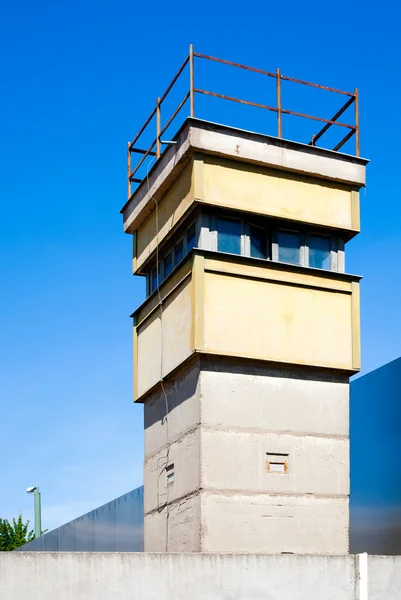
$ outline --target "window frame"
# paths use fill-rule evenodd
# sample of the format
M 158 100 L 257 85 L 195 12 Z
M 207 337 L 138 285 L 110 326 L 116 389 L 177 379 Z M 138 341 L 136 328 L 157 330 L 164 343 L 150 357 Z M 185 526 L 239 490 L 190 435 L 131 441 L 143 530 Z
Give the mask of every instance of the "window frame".
M 163 257 L 162 261 L 163 265 L 163 276 L 162 281 L 163 281 L 171 274 L 174 269 L 175 265 L 174 264 L 174 247 L 168 247 L 170 248 L 166 251 L 168 252 L 163 253 Z M 166 274 L 166 260 L 169 255 L 171 255 L 171 269 L 170 273 Z
M 318 233 L 313 231 L 306 231 L 305 238 L 306 264 L 309 268 L 313 268 L 322 271 L 329 271 L 338 270 L 333 268 L 336 264 L 337 260 L 334 260 L 334 253 L 333 248 L 334 244 L 334 240 L 332 236 L 325 234 Z M 318 267 L 314 267 L 310 266 L 310 237 L 316 237 L 324 238 L 328 239 L 329 243 L 329 261 L 330 265 L 329 269 L 326 269 Z
M 202 209 L 188 219 L 189 222 L 178 229 L 179 233 L 173 235 L 170 241 L 159 255 L 159 280 L 156 287 L 152 290 L 152 275 L 156 266 L 154 261 L 147 273 L 147 296 L 151 295 L 185 258 L 192 248 L 200 248 L 234 256 L 244 256 L 260 261 L 280 262 L 284 264 L 304 267 L 321 271 L 345 272 L 345 263 L 344 240 L 341 236 L 307 228 L 304 224 L 298 230 L 294 227 L 279 227 L 277 221 L 269 218 L 249 215 L 237 216 L 229 212 Z M 219 237 L 218 224 L 219 220 L 233 221 L 240 224 L 240 250 L 239 254 L 217 250 Z M 310 245 L 309 241 L 311 236 L 321 237 L 329 239 L 330 247 L 330 269 L 322 269 L 310 266 Z M 287 233 L 300 235 L 299 263 L 289 263 L 279 260 L 279 233 Z M 266 258 L 251 256 L 251 236 L 252 228 L 264 232 L 265 237 L 267 254 Z M 172 256 L 172 270 L 166 277 L 165 261 L 170 252 Z M 188 232 L 194 227 L 194 246 L 188 249 Z M 182 258 L 177 262 L 176 246 L 182 242 Z
M 272 260 L 279 263 L 283 264 L 287 264 L 297 266 L 307 266 L 306 261 L 305 239 L 302 231 L 300 230 L 282 228 L 278 228 L 272 231 Z M 292 263 L 279 260 L 279 233 L 295 234 L 300 237 L 299 258 L 299 263 Z
M 214 243 L 212 249 L 220 253 L 227 254 L 234 256 L 244 256 L 246 247 L 245 239 L 246 235 L 246 228 L 244 219 L 237 217 L 233 217 L 230 215 L 226 215 L 223 213 L 218 213 L 212 217 L 212 227 L 214 234 L 213 239 Z M 221 220 L 235 221 L 240 223 L 240 253 L 234 253 L 222 251 L 218 250 L 218 239 L 219 235 L 218 228 L 218 221 Z
M 174 243 L 175 236 L 171 238 L 169 243 L 158 253 L 159 257 L 159 278 L 158 285 L 152 290 L 152 275 L 157 266 L 154 260 L 146 274 L 146 297 L 150 296 L 165 280 L 185 258 L 192 248 L 189 251 L 187 242 L 188 238 L 188 231 L 194 226 L 195 238 L 195 244 L 193 248 L 199 248 L 199 215 L 195 215 L 186 226 L 179 229 L 180 233 L 177 240 Z M 181 260 L 177 263 L 176 254 L 176 247 L 181 240 L 183 244 L 183 254 Z M 172 268 L 169 274 L 166 276 L 165 260 L 171 252 L 172 258 Z
M 186 254 L 185 249 L 185 231 L 184 233 L 174 244 L 172 248 L 173 254 L 173 269 L 184 260 Z M 180 241 L 181 243 L 182 241 L 182 257 L 177 263 L 176 252 L 176 248 Z
M 185 227 L 184 235 L 185 245 L 185 249 L 184 258 L 193 248 L 197 248 L 198 246 L 199 235 L 198 230 L 198 218 L 196 217 L 195 219 L 191 221 L 187 227 Z M 195 245 L 191 248 L 188 251 L 188 233 L 189 229 L 193 226 L 194 226 L 195 232 Z
M 149 271 L 148 283 L 147 288 L 148 286 L 148 295 L 151 295 L 159 287 L 162 280 L 161 277 L 161 268 L 160 270 L 161 265 L 161 261 L 159 259 L 159 269 L 158 276 L 159 274 L 158 280 L 160 281 L 157 281 L 157 270 L 156 263 L 153 264 Z M 152 280 L 152 275 L 155 270 L 156 272 L 156 286 L 153 290 L 152 288 L 152 284 L 153 278 Z
M 245 249 L 246 253 L 245 255 L 251 258 L 259 260 L 272 260 L 272 246 L 271 242 L 272 236 L 271 230 L 267 227 L 263 225 L 257 224 L 253 221 L 247 221 L 245 225 L 246 232 L 245 235 Z M 267 255 L 266 258 L 256 257 L 252 256 L 251 251 L 251 228 L 253 227 L 263 231 L 265 236 L 266 246 L 266 251 Z

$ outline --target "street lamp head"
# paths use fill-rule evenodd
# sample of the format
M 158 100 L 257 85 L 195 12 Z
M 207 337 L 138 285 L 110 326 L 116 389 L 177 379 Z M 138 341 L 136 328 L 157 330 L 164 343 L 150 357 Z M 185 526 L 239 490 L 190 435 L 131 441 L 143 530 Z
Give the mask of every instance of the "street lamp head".
M 28 487 L 26 490 L 27 493 L 34 493 L 36 491 L 37 487 L 35 486 L 33 487 Z

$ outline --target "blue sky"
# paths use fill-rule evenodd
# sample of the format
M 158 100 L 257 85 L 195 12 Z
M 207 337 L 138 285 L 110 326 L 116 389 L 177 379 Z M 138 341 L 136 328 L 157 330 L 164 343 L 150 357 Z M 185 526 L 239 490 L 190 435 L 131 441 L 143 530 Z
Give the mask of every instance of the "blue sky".
M 67 3 L 21 1 L 3 5 L 0 36 L 2 66 L 0 174 L 1 234 L 0 359 L 2 432 L 0 439 L 0 517 L 32 516 L 32 498 L 24 493 L 27 486 L 40 485 L 43 495 L 43 526 L 51 528 L 142 484 L 142 408 L 132 404 L 132 333 L 129 315 L 144 298 L 144 282 L 131 277 L 131 238 L 123 234 L 119 210 L 126 200 L 126 143 L 135 134 L 185 56 L 191 41 L 198 51 L 271 70 L 279 66 L 285 74 L 344 89 L 359 87 L 361 102 L 361 151 L 369 159 L 367 191 L 361 194 L 362 234 L 347 246 L 347 271 L 363 274 L 362 293 L 363 372 L 368 371 L 401 355 L 401 341 L 399 257 L 401 253 L 399 161 L 400 120 L 395 113 L 401 105 L 399 24 L 401 15 L 395 1 L 375 5 L 364 2 L 249 3 L 205 2 L 146 3 L 73 0 Z M 267 104 L 275 100 L 270 83 L 251 77 L 246 81 L 212 68 L 207 82 L 209 89 L 243 96 Z M 231 105 L 215 102 L 200 116 L 235 124 L 275 134 L 275 127 L 264 113 L 235 113 Z M 341 104 L 342 96 L 333 101 L 323 94 L 310 111 L 329 118 Z M 301 112 L 310 98 L 283 88 L 283 104 Z M 284 120 L 284 137 L 291 137 L 292 121 Z

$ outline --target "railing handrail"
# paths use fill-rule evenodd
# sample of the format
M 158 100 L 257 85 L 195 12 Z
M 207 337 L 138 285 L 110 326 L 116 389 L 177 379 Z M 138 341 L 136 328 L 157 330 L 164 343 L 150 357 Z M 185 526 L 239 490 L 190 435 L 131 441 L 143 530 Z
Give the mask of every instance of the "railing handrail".
M 315 146 L 316 142 L 333 125 L 345 128 L 350 130 L 345 136 L 335 147 L 332 151 L 338 151 L 354 134 L 356 139 L 356 156 L 360 156 L 359 113 L 359 95 L 357 87 L 353 92 L 346 91 L 283 75 L 278 68 L 275 73 L 207 55 L 195 52 L 191 43 L 189 53 L 161 97 L 157 98 L 156 105 L 132 141 L 128 143 L 128 201 L 132 194 L 131 183 L 141 183 L 142 179 L 134 177 L 148 156 L 159 158 L 161 154 L 161 137 L 172 123 L 187 101 L 190 100 L 190 116 L 195 117 L 195 93 L 201 94 L 256 107 L 275 112 L 277 116 L 278 137 L 282 139 L 282 114 L 295 116 L 321 122 L 325 124 L 317 134 L 313 135 L 309 145 Z M 208 90 L 201 89 L 195 87 L 194 72 L 194 66 L 195 58 L 204 59 L 264 75 L 276 79 L 276 107 L 258 103 L 243 99 L 236 98 Z M 326 119 L 312 115 L 297 112 L 282 108 L 281 89 L 281 80 L 301 84 L 338 94 L 349 96 L 348 100 L 335 114 L 331 119 Z M 161 126 L 161 105 L 189 63 L 189 90 L 165 125 Z M 135 146 L 142 135 L 152 121 L 156 116 L 156 137 L 147 150 Z M 355 124 L 344 123 L 337 120 L 352 104 L 355 104 Z M 143 155 L 133 170 L 131 171 L 131 153 L 137 153 Z

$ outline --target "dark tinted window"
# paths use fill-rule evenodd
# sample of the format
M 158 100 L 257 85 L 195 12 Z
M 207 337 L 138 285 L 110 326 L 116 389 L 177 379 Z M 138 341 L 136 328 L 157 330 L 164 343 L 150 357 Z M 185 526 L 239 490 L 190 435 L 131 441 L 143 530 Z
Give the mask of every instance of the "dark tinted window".
M 308 236 L 309 256 L 309 266 L 311 267 L 330 270 L 330 239 L 326 237 L 322 236 L 311 235 Z
M 183 239 L 180 239 L 175 246 L 175 251 L 174 249 L 175 255 L 175 265 L 176 265 L 181 262 L 182 258 L 183 260 L 184 252 L 183 243 Z
M 218 250 L 224 252 L 239 254 L 241 253 L 241 222 L 237 220 L 223 218 L 219 218 L 217 223 L 218 239 Z
M 154 267 L 151 272 L 151 294 L 157 287 L 157 272 L 156 267 Z
M 170 251 L 166 256 L 164 259 L 164 277 L 166 277 L 170 274 L 173 269 L 173 258 L 172 251 Z
M 188 229 L 186 235 L 186 249 L 187 253 L 193 248 L 196 246 L 196 225 L 194 221 Z
M 265 230 L 259 227 L 251 225 L 250 228 L 250 253 L 252 257 L 261 258 L 267 259 L 268 255 L 267 250 L 267 234 Z
M 301 239 L 301 235 L 297 233 L 287 232 L 278 232 L 277 236 L 278 242 L 279 252 L 278 250 L 279 257 L 279 261 L 294 264 L 300 264 L 300 255 Z

